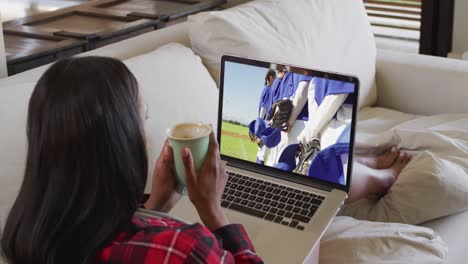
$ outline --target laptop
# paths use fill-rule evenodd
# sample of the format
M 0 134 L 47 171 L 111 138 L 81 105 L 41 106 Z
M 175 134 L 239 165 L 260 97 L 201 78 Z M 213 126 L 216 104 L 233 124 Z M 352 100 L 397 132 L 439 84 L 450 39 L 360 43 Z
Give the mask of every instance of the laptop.
M 229 176 L 222 199 L 221 204 L 231 222 L 243 224 L 258 254 L 267 263 L 301 263 L 308 260 L 329 225 L 343 204 L 350 188 L 359 81 L 354 76 L 305 68 L 291 65 L 223 55 L 221 63 L 221 73 L 217 133 L 222 161 L 226 162 L 226 169 Z M 183 197 L 171 212 L 175 216 L 194 222 L 199 221 L 198 215 L 187 197 Z

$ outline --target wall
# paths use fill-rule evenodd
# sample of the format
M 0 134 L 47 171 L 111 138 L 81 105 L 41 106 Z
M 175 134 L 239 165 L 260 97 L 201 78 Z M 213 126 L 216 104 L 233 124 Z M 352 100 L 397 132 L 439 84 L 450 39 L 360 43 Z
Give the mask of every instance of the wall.
M 6 77 L 7 75 L 6 60 L 4 46 L 3 31 L 1 21 L 0 23 L 0 78 Z M 1 20 L 1 13 L 0 15 L 0 22 Z
M 453 48 L 452 52 L 457 54 L 461 54 L 468 51 L 468 0 L 455 0 L 455 6 L 454 25 Z

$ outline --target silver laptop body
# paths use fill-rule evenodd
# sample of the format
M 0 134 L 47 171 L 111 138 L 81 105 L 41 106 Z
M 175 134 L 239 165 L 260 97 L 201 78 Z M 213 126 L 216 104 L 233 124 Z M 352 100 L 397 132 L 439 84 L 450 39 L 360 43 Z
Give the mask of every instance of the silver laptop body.
M 229 56 L 223 56 L 221 64 L 221 76 L 217 133 L 222 160 L 226 163 L 229 179 L 223 197 L 222 204 L 231 223 L 240 223 L 245 227 L 258 255 L 267 263 L 301 263 L 310 261 L 313 248 L 318 247 L 320 239 L 346 199 L 350 187 L 359 82 L 354 76 L 303 68 L 289 65 Z M 319 142 L 336 142 L 318 146 L 312 157 L 306 175 L 300 174 L 294 166 L 300 162 L 301 146 L 285 132 L 279 132 L 281 140 L 278 145 L 272 146 L 278 141 L 268 133 L 275 130 L 268 121 L 258 119 L 260 113 L 264 114 L 265 120 L 270 112 L 273 120 L 275 110 L 266 113 L 262 106 L 263 90 L 270 92 L 269 106 L 275 103 L 270 89 L 283 89 L 282 95 L 275 94 L 276 99 L 292 100 L 300 82 L 304 82 L 301 87 L 314 83 L 315 92 L 308 91 L 307 104 L 315 101 L 318 105 L 328 95 L 346 95 L 346 101 L 340 105 L 328 124 L 319 135 Z M 185 195 L 172 211 L 171 215 L 193 222 L 199 222 L 198 213 Z M 266 74 L 270 69 L 274 70 L 277 78 L 282 73 L 284 78 L 276 80 L 267 87 L 264 83 Z M 306 126 L 315 117 L 313 112 L 301 116 L 296 123 Z M 265 156 L 265 165 L 259 164 L 258 156 Z M 262 144 L 266 149 L 266 154 L 262 152 Z

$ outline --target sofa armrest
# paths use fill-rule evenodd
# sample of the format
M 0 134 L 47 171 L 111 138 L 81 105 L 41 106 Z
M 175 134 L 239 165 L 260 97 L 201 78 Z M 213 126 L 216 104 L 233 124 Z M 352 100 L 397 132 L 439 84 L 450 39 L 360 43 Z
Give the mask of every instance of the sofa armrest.
M 7 77 L 7 68 L 6 59 L 6 55 L 4 47 L 4 39 L 3 34 L 2 23 L 0 23 L 0 79 L 6 77 Z M 1 20 L 1 13 L 0 15 L 0 22 Z
M 468 112 L 468 62 L 459 60 L 420 55 L 416 54 L 410 54 L 384 50 L 378 50 L 377 56 L 376 83 L 377 81 L 378 95 L 377 106 L 384 107 L 408 113 L 426 115 L 445 113 L 464 113 Z

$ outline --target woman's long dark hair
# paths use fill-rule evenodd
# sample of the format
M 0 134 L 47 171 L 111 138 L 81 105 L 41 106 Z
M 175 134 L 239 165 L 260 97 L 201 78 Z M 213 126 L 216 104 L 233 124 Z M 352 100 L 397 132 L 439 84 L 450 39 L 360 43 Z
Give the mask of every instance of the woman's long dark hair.
M 113 240 L 117 234 L 128 227 L 142 197 L 147 175 L 147 159 L 140 107 L 138 86 L 135 78 L 122 62 L 114 59 L 101 57 L 83 57 L 59 61 L 48 69 L 38 82 L 29 102 L 27 126 L 28 150 L 26 166 L 22 186 L 6 222 L 1 243 L 4 256 L 12 263 L 87 263 L 92 262 L 101 249 Z

